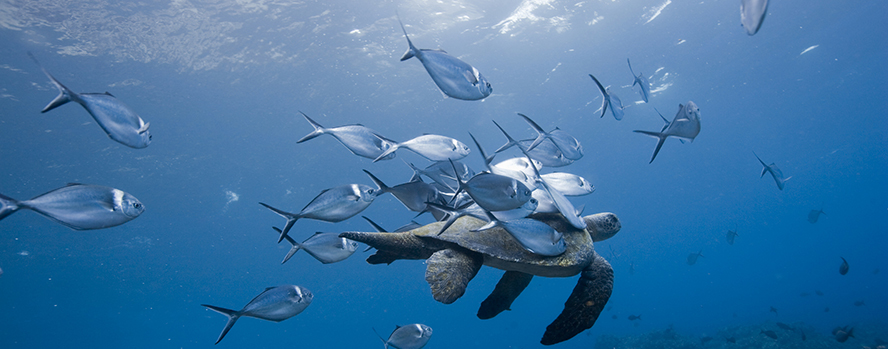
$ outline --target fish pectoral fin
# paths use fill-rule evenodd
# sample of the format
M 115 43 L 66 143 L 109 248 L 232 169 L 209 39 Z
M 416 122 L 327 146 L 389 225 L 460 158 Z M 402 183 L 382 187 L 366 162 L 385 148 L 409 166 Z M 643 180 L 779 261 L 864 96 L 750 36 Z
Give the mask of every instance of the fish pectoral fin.
M 463 74 L 467 81 L 473 85 L 477 85 L 479 81 L 477 77 L 478 72 L 476 71 L 478 70 L 473 67 L 472 71 L 468 71 L 468 70 L 463 71 Z
M 140 134 L 142 134 L 149 130 L 150 125 L 150 122 L 146 122 L 140 127 L 137 133 Z

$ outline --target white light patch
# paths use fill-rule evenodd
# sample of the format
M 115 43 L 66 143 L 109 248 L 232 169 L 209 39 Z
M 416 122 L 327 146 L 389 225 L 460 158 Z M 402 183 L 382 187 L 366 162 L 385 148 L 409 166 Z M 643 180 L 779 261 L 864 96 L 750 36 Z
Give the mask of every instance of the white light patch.
M 113 198 L 113 206 L 111 210 L 112 211 L 122 209 L 123 205 L 123 198 L 125 193 L 122 191 L 118 189 L 114 189 L 112 190 Z
M 662 12 L 668 5 L 672 3 L 672 1 L 670 0 L 666 0 L 664 3 L 657 7 L 653 8 L 648 12 L 646 16 L 642 16 L 644 17 L 650 16 L 645 23 L 645 24 L 649 23 L 659 16 Z
M 800 56 L 820 46 L 818 45 L 814 45 L 809 47 L 804 50 L 799 54 Z

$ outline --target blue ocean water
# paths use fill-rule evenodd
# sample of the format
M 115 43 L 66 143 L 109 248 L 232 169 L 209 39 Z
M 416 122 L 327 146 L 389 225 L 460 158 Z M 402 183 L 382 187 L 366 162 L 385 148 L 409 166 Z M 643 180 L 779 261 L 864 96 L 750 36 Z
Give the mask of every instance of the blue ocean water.
M 362 251 L 342 262 L 324 266 L 302 251 L 281 266 L 289 245 L 276 243 L 273 227 L 284 221 L 257 202 L 297 212 L 323 189 L 350 183 L 373 184 L 362 170 L 366 168 L 391 186 L 408 180 L 413 172 L 398 159 L 424 165 L 429 161 L 402 149 L 393 161 L 374 162 L 353 155 L 328 135 L 297 145 L 311 129 L 298 110 L 328 127 L 359 123 L 400 142 L 428 132 L 453 137 L 471 145 L 470 131 L 489 152 L 506 141 L 490 120 L 527 139 L 535 134 L 515 113 L 527 114 L 548 130 L 559 126 L 583 142 L 585 157 L 562 170 L 581 175 L 596 185 L 596 193 L 571 200 L 587 214 L 608 211 L 618 214 L 624 227 L 614 238 L 594 245 L 616 270 L 613 295 L 595 326 L 558 347 L 589 348 L 599 335 L 635 335 L 672 326 L 681 333 L 709 336 L 726 327 L 770 322 L 805 323 L 827 336 L 834 326 L 888 324 L 888 258 L 888 126 L 884 63 L 888 60 L 884 2 L 773 1 L 760 32 L 751 38 L 740 25 L 738 1 L 438 1 L 368 2 L 182 1 L 145 3 L 26 1 L 0 2 L 0 194 L 24 200 L 71 182 L 109 185 L 137 196 L 148 208 L 142 216 L 116 228 L 77 232 L 27 211 L 0 220 L 0 348 L 90 347 L 95 348 L 211 348 L 226 320 L 200 303 L 238 309 L 269 285 L 296 284 L 312 290 L 315 302 L 303 313 L 279 324 L 243 317 L 218 347 L 378 347 L 372 327 L 385 334 L 397 325 L 421 322 L 435 329 L 428 347 L 533 348 L 562 307 L 577 278 L 536 278 L 507 312 L 487 321 L 474 317 L 502 272 L 484 267 L 458 302 L 445 306 L 431 298 L 422 261 L 399 261 L 387 266 L 366 264 Z M 25 52 L 32 52 L 55 77 L 76 92 L 111 92 L 151 123 L 153 142 L 147 149 L 130 149 L 107 138 L 82 107 L 72 103 L 42 115 L 39 111 L 58 93 Z M 493 95 L 476 103 L 444 98 L 417 60 L 398 62 L 407 46 L 394 15 L 397 11 L 418 48 L 442 48 L 477 67 L 493 84 Z M 669 119 L 689 99 L 701 108 L 702 132 L 692 144 L 669 138 L 654 163 L 648 164 L 656 141 L 632 130 L 658 130 L 663 125 L 654 107 Z M 390 230 L 409 222 L 415 215 L 387 194 L 362 213 Z M 338 224 L 300 219 L 290 234 L 300 241 L 315 232 L 372 231 L 358 216 Z M 598 117 L 601 97 L 589 75 L 594 74 L 627 104 L 623 121 Z M 650 104 L 641 103 L 625 59 L 653 82 Z M 762 170 L 752 151 L 791 177 L 782 192 Z M 808 211 L 821 208 L 827 213 L 814 225 L 807 221 Z M 482 163 L 475 149 L 464 161 L 479 171 Z M 732 246 L 724 240 L 728 229 L 740 233 Z M 687 255 L 702 250 L 703 258 L 688 266 Z M 850 273 L 839 275 L 841 256 L 849 261 Z M 867 344 L 853 338 L 844 344 L 849 348 Z

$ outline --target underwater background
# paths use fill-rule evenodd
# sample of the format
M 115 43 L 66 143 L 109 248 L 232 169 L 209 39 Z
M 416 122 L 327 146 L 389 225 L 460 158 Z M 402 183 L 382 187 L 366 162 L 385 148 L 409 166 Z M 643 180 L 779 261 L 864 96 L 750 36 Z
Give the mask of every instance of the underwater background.
M 461 299 L 447 306 L 431 298 L 423 261 L 399 261 L 387 266 L 366 264 L 363 244 L 348 260 L 325 266 L 302 251 L 281 266 L 289 244 L 276 244 L 274 227 L 285 222 L 258 201 L 296 213 L 323 189 L 349 183 L 373 184 L 361 170 L 365 168 L 390 185 L 406 182 L 413 173 L 400 159 L 424 166 L 430 162 L 403 149 L 394 160 L 376 162 L 355 156 L 329 135 L 296 145 L 311 129 L 298 110 L 327 127 L 359 123 L 400 142 L 428 132 L 457 138 L 474 148 L 464 162 L 479 172 L 484 166 L 467 133 L 472 132 L 489 153 L 506 141 L 490 120 L 522 139 L 536 135 L 516 113 L 529 115 L 546 130 L 559 127 L 580 139 L 586 156 L 562 170 L 583 176 L 596 186 L 594 194 L 570 199 L 585 214 L 613 211 L 622 221 L 621 233 L 594 246 L 614 267 L 614 292 L 594 327 L 557 347 L 580 348 L 633 336 L 656 342 L 665 329 L 690 337 L 716 336 L 730 327 L 757 347 L 789 347 L 786 331 L 776 341 L 757 332 L 781 322 L 805 329 L 811 339 L 836 348 L 874 347 L 875 338 L 888 339 L 888 154 L 886 1 L 773 1 L 759 33 L 750 37 L 740 25 L 739 1 L 568 1 L 546 0 L 506 1 L 151 1 L 147 2 L 2 0 L 0 12 L 0 193 L 22 201 L 72 182 L 107 185 L 135 195 L 147 208 L 139 218 L 115 228 L 78 232 L 27 211 L 0 220 L 0 348 L 90 347 L 95 348 L 211 348 L 226 319 L 199 304 L 239 309 L 267 286 L 295 283 L 314 292 L 314 302 L 302 314 L 280 323 L 243 318 L 217 347 L 379 347 L 373 328 L 385 335 L 397 325 L 422 322 L 435 330 L 427 348 L 536 348 L 546 327 L 560 312 L 577 279 L 536 277 L 508 311 L 488 321 L 474 315 L 503 272 L 483 267 Z M 31 51 L 58 80 L 76 92 L 110 92 L 150 122 L 154 142 L 146 149 L 130 149 L 107 138 L 84 109 L 72 103 L 42 115 L 40 111 L 58 92 L 26 54 Z M 445 98 L 417 60 L 398 61 L 408 45 L 397 23 L 396 11 L 417 48 L 441 48 L 476 67 L 493 85 L 493 94 L 481 102 Z M 688 100 L 700 106 L 703 130 L 693 143 L 668 139 L 653 164 L 648 163 L 656 141 L 632 130 L 658 130 L 663 124 L 653 107 L 669 118 Z M 415 217 L 391 195 L 383 195 L 361 214 L 392 230 Z M 289 234 L 300 241 L 315 232 L 372 231 L 357 215 L 339 224 L 300 219 Z M 625 119 L 599 118 L 601 99 L 590 72 L 624 101 Z M 652 100 L 643 104 L 625 59 L 652 82 Z M 762 170 L 753 152 L 791 177 L 782 192 Z M 836 326 L 856 326 L 857 337 L 838 344 L 829 333 Z M 827 214 L 812 225 L 807 213 L 820 208 Z M 851 268 L 846 276 L 837 272 L 844 256 Z M 702 250 L 703 258 L 688 266 L 687 256 Z M 739 234 L 732 246 L 725 241 L 729 229 Z M 732 347 L 719 337 L 704 345 Z M 430 224 L 430 215 L 415 220 Z

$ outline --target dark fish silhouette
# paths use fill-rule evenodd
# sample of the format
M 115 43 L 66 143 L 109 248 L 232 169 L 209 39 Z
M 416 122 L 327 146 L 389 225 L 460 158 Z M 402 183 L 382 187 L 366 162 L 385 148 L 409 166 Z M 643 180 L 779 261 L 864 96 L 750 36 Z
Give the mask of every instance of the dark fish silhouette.
M 781 191 L 784 189 L 785 183 L 792 177 L 785 177 L 781 170 L 777 167 L 775 163 L 767 164 L 763 161 L 754 153 L 754 154 L 763 166 L 761 174 L 762 178 L 766 173 L 770 173 L 776 184 Z
M 637 315 L 629 315 L 628 318 L 628 320 L 633 321 L 637 320 L 641 320 L 641 315 L 635 316 Z
M 705 346 L 705 344 L 713 339 L 713 337 L 708 336 L 704 336 L 700 338 L 701 342 L 701 345 Z
M 775 307 L 771 306 L 769 311 L 775 313 L 775 316 L 779 316 L 777 309 Z
M 819 290 L 815 290 L 815 294 L 819 296 L 823 296 L 824 294 L 823 292 Z
M 765 335 L 773 339 L 777 339 L 778 338 L 777 334 L 773 331 L 769 330 L 761 330 L 760 333 Z
M 687 264 L 690 265 L 694 265 L 697 261 L 698 257 L 704 257 L 702 254 L 702 250 L 699 250 L 701 251 L 697 253 L 693 253 L 687 256 Z
M 729 230 L 726 235 L 727 243 L 728 241 L 729 245 L 733 245 L 735 240 L 735 237 L 739 235 L 738 234 L 736 231 L 730 230 Z
M 815 224 L 818 220 L 821 214 L 825 215 L 825 212 L 821 209 L 817 210 L 811 210 L 808 215 L 808 220 L 811 224 Z
M 853 328 L 848 329 L 848 326 L 847 326 L 839 328 L 838 326 L 837 328 L 833 330 L 833 334 L 835 337 L 836 341 L 843 343 L 847 341 L 849 337 L 854 337 L 853 332 Z
M 794 328 L 787 324 L 781 322 L 777 322 L 776 325 L 780 328 L 786 330 L 793 330 Z
M 736 341 L 735 337 L 725 337 L 726 342 L 731 343 L 736 343 Z
M 799 333 L 800 331 L 802 341 L 805 341 L 806 339 L 806 335 L 803 330 L 799 329 Z
M 839 258 L 841 258 L 843 262 L 840 266 L 839 271 L 841 275 L 845 275 L 848 273 L 849 269 L 849 265 L 847 261 L 842 257 Z
M 829 307 L 825 307 L 824 310 L 824 312 L 829 312 L 830 310 L 830 308 Z
M 862 300 L 858 300 L 853 303 L 855 307 L 856 306 L 861 306 L 865 305 L 864 301 Z

